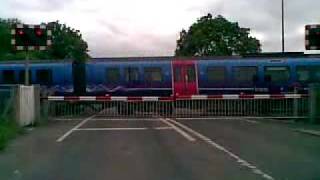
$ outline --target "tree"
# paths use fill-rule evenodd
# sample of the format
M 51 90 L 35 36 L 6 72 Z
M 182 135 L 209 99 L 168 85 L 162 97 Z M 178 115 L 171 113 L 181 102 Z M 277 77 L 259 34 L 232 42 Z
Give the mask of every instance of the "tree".
M 83 62 L 89 58 L 88 51 L 88 46 L 86 42 L 82 38 L 82 36 L 78 30 L 72 29 L 65 24 L 61 24 L 57 21 L 55 22 L 51 22 L 45 25 L 50 27 L 53 31 L 52 45 L 50 49 L 46 51 L 33 51 L 29 52 L 30 59 L 73 59 L 77 61 Z M 24 60 L 26 55 L 25 52 L 20 52 L 14 51 L 11 42 L 11 36 L 10 31 L 13 24 L 18 23 L 22 23 L 16 19 L 10 19 L 6 20 L 0 19 L 0 60 Z
M 60 24 L 57 20 L 56 22 L 52 22 L 47 24 L 53 29 L 53 43 L 51 48 L 49 51 L 52 56 L 59 59 L 71 58 L 76 60 L 82 62 L 89 58 L 89 55 L 87 54 L 88 50 L 88 46 L 86 42 L 82 39 L 82 35 L 79 30 L 72 29 L 64 24 Z
M 0 55 L 0 59 L 11 58 L 12 58 L 12 52 L 13 54 L 11 43 L 11 33 L 10 29 L 12 24 L 16 23 L 20 23 L 20 21 L 16 19 L 2 19 L 0 18 Z
M 202 17 L 195 23 L 190 27 L 188 31 L 183 29 L 180 33 L 180 37 L 177 41 L 177 45 L 175 53 L 176 56 L 220 56 L 239 55 L 251 53 L 257 53 L 261 52 L 261 46 L 260 42 L 256 38 L 249 36 L 250 29 L 244 28 L 239 27 L 238 23 L 229 21 L 219 14 L 217 17 L 213 18 L 211 14 L 207 15 Z

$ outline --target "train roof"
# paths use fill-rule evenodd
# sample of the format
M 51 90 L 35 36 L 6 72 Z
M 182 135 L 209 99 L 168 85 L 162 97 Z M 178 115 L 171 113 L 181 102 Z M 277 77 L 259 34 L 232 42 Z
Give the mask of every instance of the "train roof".
M 46 60 L 31 60 L 28 62 L 35 64 L 50 63 L 69 63 L 73 61 L 74 60 L 70 59 L 65 60 L 67 59 L 60 60 L 56 59 L 54 60 L 50 60 L 44 59 Z M 3 64 L 24 64 L 25 62 L 25 60 L 11 60 L 9 61 L 0 61 L 0 65 Z
M 240 56 L 204 56 L 184 57 L 168 56 L 140 57 L 110 57 L 92 58 L 91 60 L 96 62 L 103 61 L 141 61 L 146 60 L 151 61 L 172 60 L 241 60 L 245 59 L 258 60 L 266 60 L 264 59 L 273 60 L 278 60 L 292 58 L 320 58 L 320 54 L 305 54 L 302 52 L 287 52 L 285 53 L 267 53 L 251 54 Z
M 87 61 L 90 62 L 98 62 L 121 61 L 160 61 L 181 60 L 244 60 L 242 59 L 251 60 L 280 60 L 285 59 L 308 58 L 319 58 L 320 60 L 320 54 L 305 54 L 302 52 L 293 52 L 279 53 L 275 53 L 271 52 L 273 53 L 267 53 L 251 54 L 240 56 L 204 56 L 186 57 L 164 56 L 142 57 L 106 57 L 92 58 Z M 69 63 L 73 61 L 72 59 L 57 59 L 53 60 L 31 60 L 30 63 Z M 22 64 L 26 62 L 23 60 L 14 60 L 12 61 L 0 61 L 0 64 Z

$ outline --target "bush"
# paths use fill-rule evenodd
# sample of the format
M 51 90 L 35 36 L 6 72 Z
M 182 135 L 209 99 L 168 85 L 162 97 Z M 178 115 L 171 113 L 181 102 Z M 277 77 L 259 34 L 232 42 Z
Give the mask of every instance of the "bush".
M 21 132 L 21 128 L 13 121 L 11 121 L 5 118 L 1 118 L 0 121 L 0 151 L 3 150 L 11 139 L 15 138 L 18 133 Z

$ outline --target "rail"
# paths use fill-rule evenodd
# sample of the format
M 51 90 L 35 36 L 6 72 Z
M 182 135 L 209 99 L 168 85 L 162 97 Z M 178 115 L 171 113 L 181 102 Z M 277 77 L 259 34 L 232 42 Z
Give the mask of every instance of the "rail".
M 307 94 L 252 94 L 250 95 L 199 95 L 172 97 L 138 97 L 116 96 L 51 96 L 42 99 L 42 103 L 45 104 L 46 111 L 50 117 L 72 117 L 95 114 L 100 112 L 100 115 L 107 117 L 152 117 L 156 116 L 169 117 L 228 117 L 232 116 L 251 117 L 282 118 L 302 118 L 307 116 L 309 111 L 308 104 L 309 99 Z

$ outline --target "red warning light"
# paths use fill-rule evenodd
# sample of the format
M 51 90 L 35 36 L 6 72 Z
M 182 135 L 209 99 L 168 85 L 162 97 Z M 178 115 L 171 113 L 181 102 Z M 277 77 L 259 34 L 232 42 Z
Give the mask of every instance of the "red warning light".
M 43 31 L 40 29 L 36 29 L 35 32 L 37 36 L 42 36 L 43 35 Z
M 18 24 L 13 24 L 10 31 L 11 37 L 11 45 L 14 46 L 15 50 L 20 51 L 24 50 L 31 51 L 38 51 L 47 50 L 50 45 L 51 47 L 52 41 L 52 30 L 44 24 L 38 25 Z
M 24 35 L 24 31 L 22 30 L 18 30 L 17 34 L 20 35 Z

